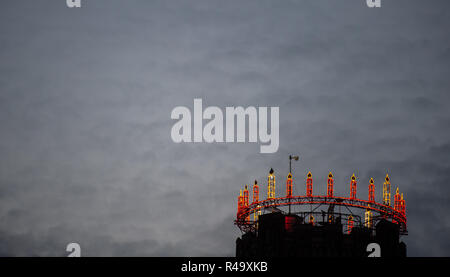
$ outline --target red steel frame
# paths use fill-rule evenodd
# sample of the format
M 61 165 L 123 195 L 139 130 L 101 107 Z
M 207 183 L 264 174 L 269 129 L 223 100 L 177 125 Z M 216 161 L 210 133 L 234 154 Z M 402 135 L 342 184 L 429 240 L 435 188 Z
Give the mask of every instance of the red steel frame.
M 343 206 L 373 211 L 383 218 L 390 219 L 399 225 L 400 229 L 400 234 L 405 235 L 407 234 L 406 216 L 404 212 L 395 210 L 393 207 L 379 203 L 355 198 L 345 197 L 332 197 L 315 195 L 307 196 L 301 195 L 303 196 L 293 196 L 262 200 L 262 201 L 255 202 L 247 206 L 240 206 L 235 223 L 243 232 L 247 232 L 255 230 L 256 221 L 248 221 L 249 215 L 262 209 L 268 209 L 276 207 L 309 205 L 322 204 L 328 205 Z

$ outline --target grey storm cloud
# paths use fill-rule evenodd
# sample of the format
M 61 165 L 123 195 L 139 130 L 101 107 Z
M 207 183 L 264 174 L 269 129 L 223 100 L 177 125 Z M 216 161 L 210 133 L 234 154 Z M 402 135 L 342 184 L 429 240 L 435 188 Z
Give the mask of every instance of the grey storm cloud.
M 359 177 L 359 197 L 366 198 L 368 179 L 374 176 L 379 197 L 383 177 L 388 172 L 395 187 L 399 186 L 406 198 L 409 234 L 405 239 L 411 256 L 450 256 L 450 203 L 450 191 L 447 185 L 450 175 L 450 92 L 450 35 L 450 1 L 384 0 L 381 9 L 368 9 L 363 0 L 317 1 L 298 0 L 192 1 L 84 0 L 82 9 L 68 9 L 63 0 L 32 1 L 8 0 L 0 8 L 0 256 L 64 256 L 67 243 L 79 242 L 85 256 L 234 256 L 234 240 L 241 234 L 233 222 L 236 210 L 236 197 L 243 184 L 258 180 L 265 190 L 264 180 L 269 168 L 273 166 L 280 181 L 288 172 L 287 155 L 298 152 L 302 159 L 294 164 L 295 193 L 304 193 L 304 179 L 307 171 L 312 170 L 316 191 L 325 191 L 326 174 L 331 170 L 335 173 L 337 193 L 348 193 L 348 180 L 353 172 Z M 260 154 L 258 144 L 174 144 L 170 137 L 172 108 L 180 105 L 192 108 L 194 98 L 202 98 L 205 106 L 280 106 L 280 148 L 276 154 Z M 276 193 L 285 192 L 281 180 Z

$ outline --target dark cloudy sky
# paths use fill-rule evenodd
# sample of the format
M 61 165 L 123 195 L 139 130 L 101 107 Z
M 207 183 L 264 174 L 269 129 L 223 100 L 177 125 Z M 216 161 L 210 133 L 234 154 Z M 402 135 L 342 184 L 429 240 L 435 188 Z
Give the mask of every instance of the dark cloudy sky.
M 337 194 L 348 195 L 350 174 L 355 173 L 359 181 L 359 196 L 366 200 L 368 179 L 374 176 L 378 200 L 384 175 L 389 172 L 394 187 L 399 186 L 406 198 L 409 234 L 405 239 L 411 256 L 450 256 L 450 90 L 450 2 L 446 0 L 382 0 L 382 9 L 368 9 L 364 0 L 252 0 L 206 1 L 83 0 L 83 9 L 67 9 L 64 0 L 5 0 L 0 6 L 0 255 L 35 256 L 63 256 L 68 242 L 79 242 L 84 256 L 157 256 L 234 256 L 235 239 L 240 233 L 233 221 L 236 211 L 236 197 L 242 185 L 256 179 L 263 183 L 270 167 L 274 168 L 279 180 L 276 193 L 284 193 L 283 179 L 288 170 L 288 154 L 301 154 L 300 162 L 295 163 L 296 194 L 305 194 L 304 179 L 307 171 L 312 170 L 316 192 L 324 192 L 327 173 L 331 169 L 335 174 Z M 202 98 L 205 106 L 280 106 L 280 148 L 276 154 L 259 154 L 259 144 L 174 144 L 170 138 L 172 108 L 181 105 L 193 108 L 193 98 Z

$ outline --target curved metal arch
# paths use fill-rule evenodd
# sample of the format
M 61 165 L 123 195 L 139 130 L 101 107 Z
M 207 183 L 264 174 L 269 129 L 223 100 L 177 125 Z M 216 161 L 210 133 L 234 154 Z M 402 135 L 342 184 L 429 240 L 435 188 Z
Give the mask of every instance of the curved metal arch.
M 320 204 L 351 207 L 354 208 L 370 210 L 376 212 L 382 217 L 389 218 L 399 224 L 401 234 L 407 235 L 406 216 L 391 207 L 379 203 L 355 198 L 339 197 L 315 196 L 293 196 L 291 197 L 284 197 L 264 200 L 252 203 L 247 207 L 243 207 L 241 211 L 237 216 L 235 223 L 241 230 L 246 232 L 254 229 L 250 226 L 255 224 L 255 222 L 246 220 L 249 215 L 260 210 L 275 207 L 282 207 L 291 205 L 298 206 L 312 204 Z

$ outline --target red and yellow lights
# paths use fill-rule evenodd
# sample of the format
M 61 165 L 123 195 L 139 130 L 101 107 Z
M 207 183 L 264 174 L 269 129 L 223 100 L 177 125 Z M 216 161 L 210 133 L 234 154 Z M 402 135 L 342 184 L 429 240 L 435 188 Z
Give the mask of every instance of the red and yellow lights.
M 400 196 L 398 187 L 397 186 L 396 192 L 394 196 L 394 210 L 395 210 L 401 213 L 402 207 L 401 208 L 402 203 L 401 200 L 401 196 Z M 394 218 L 393 222 L 397 222 Z
M 327 185 L 327 197 L 333 197 L 334 193 L 334 183 L 333 174 L 330 172 L 328 176 Z
M 406 216 L 406 205 L 405 201 L 403 197 L 403 193 L 401 193 L 400 206 L 400 211 L 403 216 Z
M 274 199 L 275 197 L 275 190 L 276 182 L 274 172 L 275 171 L 271 168 L 269 172 L 268 179 L 268 189 L 267 193 L 268 195 L 267 199 Z
M 372 223 L 373 218 L 372 213 L 373 212 L 369 209 L 366 209 L 365 216 L 365 221 L 364 223 L 365 227 L 370 228 L 371 228 L 373 224 Z M 370 208 L 370 205 L 369 206 Z
M 382 203 L 375 202 L 375 188 L 374 179 L 370 178 L 368 189 L 368 200 L 357 199 L 357 179 L 354 173 L 350 179 L 350 192 L 349 197 L 340 197 L 334 195 L 334 177 L 331 171 L 327 176 L 327 187 L 326 194 L 317 195 L 313 195 L 313 178 L 310 170 L 307 174 L 306 183 L 306 195 L 294 196 L 293 181 L 293 177 L 292 173 L 288 173 L 286 180 L 286 195 L 277 198 L 275 194 L 276 182 L 276 178 L 272 167 L 267 177 L 267 199 L 259 199 L 260 190 L 257 182 L 255 179 L 252 189 L 252 200 L 250 204 L 249 189 L 246 184 L 240 191 L 238 198 L 238 202 L 237 219 L 238 225 L 243 224 L 256 224 L 263 210 L 267 211 L 275 207 L 306 204 L 309 205 L 336 205 L 362 209 L 364 210 L 364 220 L 363 225 L 368 228 L 373 228 L 376 221 L 380 218 L 390 219 L 401 226 L 403 232 L 406 232 L 406 204 L 402 194 L 397 187 L 394 195 L 392 206 L 390 201 L 391 185 L 389 175 L 386 175 L 383 185 Z M 347 228 L 346 232 L 350 234 L 355 225 L 355 221 L 353 212 L 347 217 Z M 311 213 L 304 221 L 314 226 L 315 222 L 314 216 Z M 327 221 L 331 223 L 334 221 L 333 215 L 328 215 Z M 253 222 L 250 221 L 250 214 L 253 214 L 252 218 Z
M 390 206 L 391 204 L 391 188 L 390 179 L 388 175 L 389 174 L 386 174 L 385 181 L 383 185 L 383 204 L 387 206 Z
M 309 224 L 313 225 L 314 227 L 315 224 L 315 220 L 314 222 L 315 219 L 313 215 L 310 215 L 309 218 Z
M 397 187 L 396 192 L 396 194 L 394 196 L 394 210 L 399 211 L 401 211 L 401 201 L 400 197 L 401 198 L 399 193 L 399 189 Z
M 256 212 L 255 210 L 253 217 L 254 215 L 254 221 L 257 221 L 262 212 L 261 211 L 261 206 L 258 205 L 256 209 Z
M 249 204 L 249 193 L 247 185 L 245 185 L 243 195 L 243 199 L 244 205 L 246 208 Z
M 313 193 L 313 181 L 311 172 L 309 171 L 307 175 L 306 186 L 306 196 L 308 197 L 312 197 Z
M 253 187 L 253 192 L 252 203 L 260 202 L 259 201 L 259 187 L 257 183 L 257 179 L 256 181 L 255 179 Z
M 241 189 L 240 192 L 240 193 L 238 197 L 238 208 L 237 212 L 238 218 L 239 216 L 242 212 L 244 200 L 243 202 L 243 194 Z
M 286 184 L 286 197 L 292 197 L 293 195 L 293 186 L 292 182 L 293 182 L 292 178 L 292 174 L 290 172 L 287 177 Z
M 244 208 L 248 208 L 249 204 L 249 193 L 247 185 L 245 185 L 243 196 L 243 202 L 244 202 L 243 204 Z M 250 220 L 250 216 L 249 214 L 246 218 L 246 221 L 249 221 Z
M 348 220 L 348 225 L 347 223 L 348 228 L 347 229 L 347 233 L 350 234 L 352 230 L 352 229 L 354 226 L 354 220 L 352 215 L 349 215 Z
M 350 198 L 352 199 L 356 199 L 357 185 L 357 183 L 355 175 L 353 174 L 351 178 L 350 187 Z
M 369 183 L 368 192 L 368 201 L 371 202 L 375 202 L 375 187 L 373 178 L 371 178 Z

